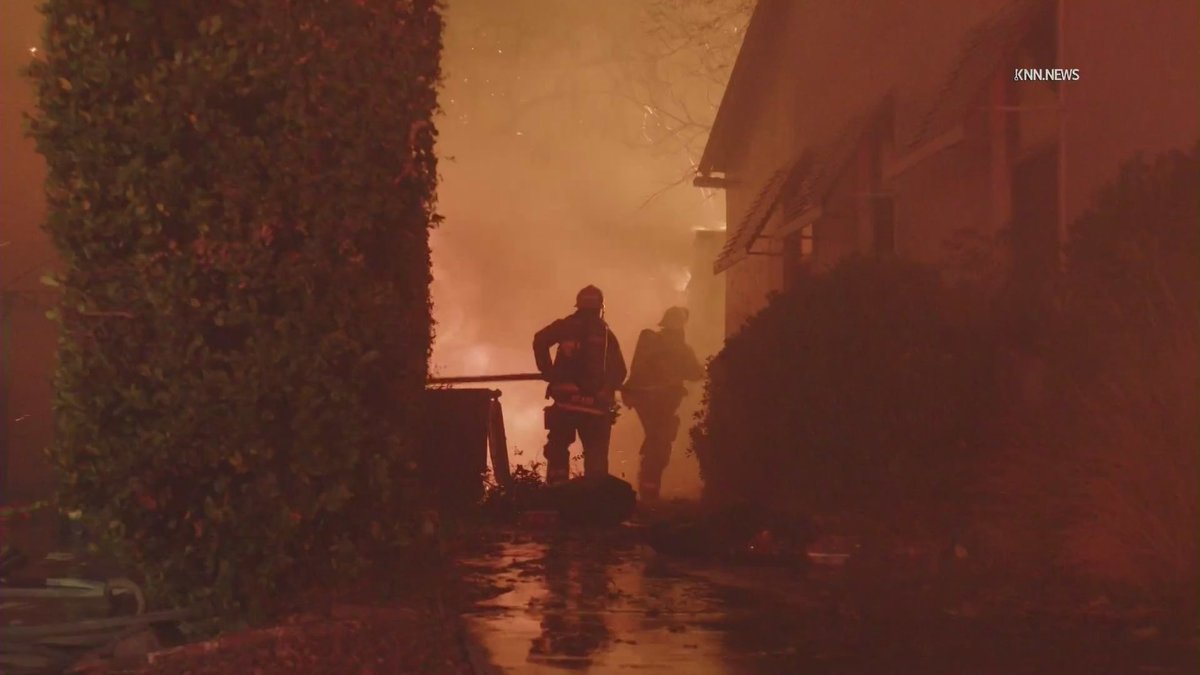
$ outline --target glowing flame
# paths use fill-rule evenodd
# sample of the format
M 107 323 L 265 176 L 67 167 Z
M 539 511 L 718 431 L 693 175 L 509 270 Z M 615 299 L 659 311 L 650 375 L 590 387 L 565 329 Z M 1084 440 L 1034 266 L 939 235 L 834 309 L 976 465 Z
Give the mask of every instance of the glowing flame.
M 682 268 L 675 273 L 672 280 L 675 291 L 682 292 L 686 291 L 691 280 L 692 276 L 691 272 L 686 268 Z
M 463 359 L 463 364 L 467 373 L 471 374 L 482 373 L 488 373 L 491 359 L 486 346 L 477 345 L 468 349 Z

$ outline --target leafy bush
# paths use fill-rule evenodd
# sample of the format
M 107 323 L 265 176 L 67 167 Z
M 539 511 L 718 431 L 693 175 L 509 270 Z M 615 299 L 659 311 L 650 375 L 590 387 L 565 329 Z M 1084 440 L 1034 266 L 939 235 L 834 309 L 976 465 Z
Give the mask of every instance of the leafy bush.
M 544 493 L 546 486 L 545 480 L 539 472 L 542 466 L 541 462 L 534 462 L 528 466 L 518 465 L 512 469 L 510 480 L 507 485 L 500 484 L 489 472 L 486 477 L 484 495 L 480 502 L 481 509 L 485 515 L 502 522 L 512 520 L 524 511 L 545 507 Z
M 62 257 L 59 366 L 55 377 L 57 428 L 51 456 L 63 473 L 64 508 L 81 511 L 123 558 L 136 564 L 161 602 L 208 601 L 223 611 L 264 610 L 294 585 L 348 569 L 372 547 L 396 544 L 410 533 L 411 420 L 425 379 L 430 337 L 428 237 L 436 179 L 433 127 L 442 25 L 437 3 L 297 0 L 97 3 L 90 0 L 48 0 L 44 48 L 30 69 L 39 101 L 30 130 L 47 162 L 48 231 Z
M 949 514 L 970 479 L 967 474 L 988 439 L 995 396 L 993 351 L 978 304 L 944 285 L 935 271 L 896 260 L 854 259 L 823 275 L 803 279 L 795 289 L 773 297 L 768 307 L 746 324 L 711 362 L 704 407 L 692 432 L 693 449 L 699 459 L 707 499 L 723 502 L 747 502 L 806 512 L 855 511 L 876 515 L 920 512 Z
M 1007 515 L 992 526 L 1010 554 L 1022 559 L 1037 555 L 1085 577 L 1177 600 L 1194 597 L 1200 583 L 1196 533 L 1200 527 L 1200 426 L 1200 339 L 1200 270 L 1195 263 L 1200 241 L 1200 191 L 1196 190 L 1200 152 L 1168 154 L 1152 162 L 1134 159 L 1099 197 L 1094 207 L 1073 225 L 1057 320 L 1049 350 L 1049 396 L 1032 409 L 1020 411 L 1014 425 L 1019 435 L 992 484 L 995 512 Z

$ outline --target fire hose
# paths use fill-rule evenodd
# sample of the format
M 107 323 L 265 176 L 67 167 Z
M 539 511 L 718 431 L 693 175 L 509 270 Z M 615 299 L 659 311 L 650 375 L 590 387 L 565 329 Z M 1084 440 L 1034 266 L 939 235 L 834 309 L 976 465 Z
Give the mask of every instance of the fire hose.
M 546 381 L 546 377 L 540 373 L 517 373 L 513 374 L 439 377 L 432 377 L 427 380 L 428 384 L 435 385 L 466 384 L 477 383 L 531 381 Z M 617 391 L 647 391 L 661 389 L 673 388 L 675 385 L 662 385 L 664 386 L 618 387 Z
M 457 384 L 499 382 L 532 381 L 544 381 L 545 377 L 540 373 L 519 373 L 513 374 L 470 376 L 438 377 L 433 377 L 428 379 L 428 384 Z

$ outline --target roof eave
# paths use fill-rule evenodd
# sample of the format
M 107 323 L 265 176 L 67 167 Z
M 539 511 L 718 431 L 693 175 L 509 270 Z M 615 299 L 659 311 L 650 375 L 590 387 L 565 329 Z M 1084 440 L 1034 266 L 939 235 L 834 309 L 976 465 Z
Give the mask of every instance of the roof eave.
M 745 85 L 741 84 L 752 70 L 748 64 L 753 58 L 753 47 L 763 36 L 763 26 L 767 23 L 764 17 L 768 11 L 766 7 L 772 4 L 772 0 L 760 0 L 756 4 L 720 103 L 707 141 L 698 166 L 698 173 L 702 175 L 727 171 L 729 163 L 728 150 L 734 128 L 729 120 L 735 113 L 731 111 L 743 97 L 741 90 Z

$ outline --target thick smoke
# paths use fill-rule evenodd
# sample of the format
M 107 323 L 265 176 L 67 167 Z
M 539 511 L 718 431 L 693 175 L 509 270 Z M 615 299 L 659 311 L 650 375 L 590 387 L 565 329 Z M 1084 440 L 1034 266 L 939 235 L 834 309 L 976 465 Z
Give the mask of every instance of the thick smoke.
M 639 330 L 656 324 L 666 306 L 684 303 L 693 257 L 694 228 L 720 226 L 723 205 L 683 181 L 695 159 L 688 150 L 655 141 L 655 120 L 626 82 L 627 65 L 638 51 L 640 9 L 635 1 L 458 1 L 448 7 L 439 149 L 441 158 L 440 210 L 446 221 L 434 235 L 435 371 L 444 375 L 526 372 L 534 370 L 530 341 L 536 329 L 571 312 L 576 290 L 594 283 L 606 293 L 607 316 L 629 360 Z M 543 386 L 538 383 L 503 384 L 505 412 L 513 461 L 524 464 L 541 461 Z M 634 481 L 641 433 L 634 415 L 626 410 L 614 431 L 611 460 L 612 472 Z M 683 455 L 682 437 L 665 480 L 668 494 L 697 487 L 695 464 Z

